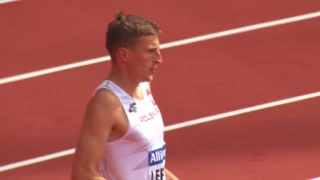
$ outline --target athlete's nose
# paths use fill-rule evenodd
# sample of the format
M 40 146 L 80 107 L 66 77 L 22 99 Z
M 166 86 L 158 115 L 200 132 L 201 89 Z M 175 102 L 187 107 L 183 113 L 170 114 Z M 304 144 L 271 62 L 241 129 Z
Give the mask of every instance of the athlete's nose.
M 163 63 L 162 55 L 159 49 L 157 52 L 157 54 L 156 63 L 160 63 L 159 64 Z

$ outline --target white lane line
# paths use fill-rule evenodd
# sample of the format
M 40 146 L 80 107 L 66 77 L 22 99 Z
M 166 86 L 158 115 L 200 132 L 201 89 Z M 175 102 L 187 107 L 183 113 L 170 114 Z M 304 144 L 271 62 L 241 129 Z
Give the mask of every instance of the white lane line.
M 162 49 L 170 48 L 184 45 L 221 37 L 228 36 L 245 32 L 266 28 L 279 25 L 291 23 L 318 17 L 320 16 L 320 11 L 315 12 L 296 16 L 278 20 L 246 26 L 229 30 L 199 36 L 186 39 L 179 40 L 172 42 L 161 44 L 160 47 Z M 65 65 L 55 67 L 27 73 L 21 74 L 0 79 L 0 85 L 14 82 L 18 81 L 48 74 L 65 70 L 98 63 L 104 62 L 110 60 L 110 56 L 104 56 L 102 57 L 96 58 L 82 61 Z
M 290 98 L 272 102 L 267 103 L 250 107 L 233 111 L 229 112 L 201 118 L 189 121 L 187 121 L 167 126 L 165 131 L 169 131 L 196 125 L 198 124 L 205 123 L 216 120 L 234 116 L 251 112 L 269 108 L 282 105 L 291 103 L 304 100 L 313 98 L 318 97 L 320 96 L 320 91 L 314 93 L 298 96 Z
M 318 92 L 308 94 L 280 100 L 263 104 L 258 105 L 246 108 L 228 112 L 220 114 L 209 116 L 197 119 L 187 121 L 171 125 L 165 127 L 166 132 L 197 125 L 197 124 L 206 123 L 217 120 L 242 114 L 269 108 L 286 104 L 304 100 L 319 97 L 320 95 L 320 91 Z M 18 168 L 25 166 L 50 160 L 74 154 L 75 150 L 75 148 L 71 148 L 73 149 L 70 149 L 51 154 L 18 162 L 2 166 L 0 166 L 0 172 L 2 172 Z
M 104 56 L 106 57 L 101 57 L 83 61 L 78 62 L 70 64 L 59 66 L 55 67 L 27 73 L 13 76 L 5 78 L 0 79 L 0 85 L 14 82 L 35 77 L 53 73 L 65 70 L 72 69 L 78 67 L 85 66 L 93 64 L 99 63 L 110 60 L 110 56 Z
M 0 4 L 11 3 L 9 2 L 19 1 L 17 0 L 0 0 Z

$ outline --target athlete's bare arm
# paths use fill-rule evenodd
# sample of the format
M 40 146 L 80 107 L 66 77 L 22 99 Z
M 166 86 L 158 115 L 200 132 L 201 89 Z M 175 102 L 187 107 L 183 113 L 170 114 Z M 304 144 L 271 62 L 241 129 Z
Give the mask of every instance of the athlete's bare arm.
M 115 96 L 107 90 L 99 90 L 96 94 L 90 101 L 88 104 L 80 134 L 77 144 L 73 167 L 72 172 L 72 180 L 106 180 L 101 177 L 97 170 L 99 161 L 102 157 L 104 151 L 105 145 L 107 141 L 111 131 L 115 124 L 116 117 L 121 111 L 121 107 Z

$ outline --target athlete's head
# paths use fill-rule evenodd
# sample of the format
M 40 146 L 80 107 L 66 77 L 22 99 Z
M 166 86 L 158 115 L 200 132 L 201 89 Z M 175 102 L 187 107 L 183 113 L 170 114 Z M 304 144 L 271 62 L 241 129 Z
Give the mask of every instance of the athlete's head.
M 117 14 L 114 20 L 108 25 L 108 29 L 106 35 L 106 47 L 111 57 L 111 62 L 114 64 L 120 64 L 126 67 L 128 74 L 131 74 L 139 78 L 138 81 L 151 81 L 153 73 L 158 64 L 162 62 L 162 59 L 159 46 L 160 45 L 158 36 L 161 32 L 160 27 L 156 23 L 146 19 L 133 15 L 125 14 L 121 11 L 117 13 Z

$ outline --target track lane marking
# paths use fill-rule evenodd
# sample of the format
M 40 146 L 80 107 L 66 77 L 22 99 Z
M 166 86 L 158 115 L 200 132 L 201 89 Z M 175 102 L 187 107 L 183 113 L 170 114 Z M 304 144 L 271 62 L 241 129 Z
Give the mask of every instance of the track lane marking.
M 3 4 L 17 1 L 19 0 L 0 0 L 0 4 Z
M 320 17 L 320 11 L 315 12 L 291 17 L 278 20 L 270 21 L 262 23 L 246 26 L 229 30 L 222 31 L 194 37 L 175 41 L 159 45 L 161 49 L 165 49 L 180 46 L 194 43 L 226 36 L 247 32 L 260 29 L 281 25 L 300 21 L 315 18 Z M 66 70 L 84 66 L 92 65 L 93 64 L 105 62 L 110 60 L 110 56 L 105 56 L 68 64 L 54 67 L 26 73 L 12 76 L 3 78 L 0 79 L 0 85 L 14 82 L 32 78 L 40 76 Z
M 204 117 L 175 124 L 166 126 L 165 128 L 165 132 L 171 131 L 192 126 L 217 120 L 225 118 L 243 114 L 251 112 L 265 109 L 273 107 L 291 103 L 309 99 L 313 98 L 320 97 L 320 91 L 316 92 L 299 96 L 289 98 L 271 102 L 254 106 L 249 107 L 237 110 L 210 116 Z M 75 152 L 75 148 L 74 148 L 66 150 L 34 158 L 18 162 L 2 166 L 0 166 L 0 172 L 2 172 L 18 168 L 25 166 L 34 164 L 54 159 L 74 154 Z

